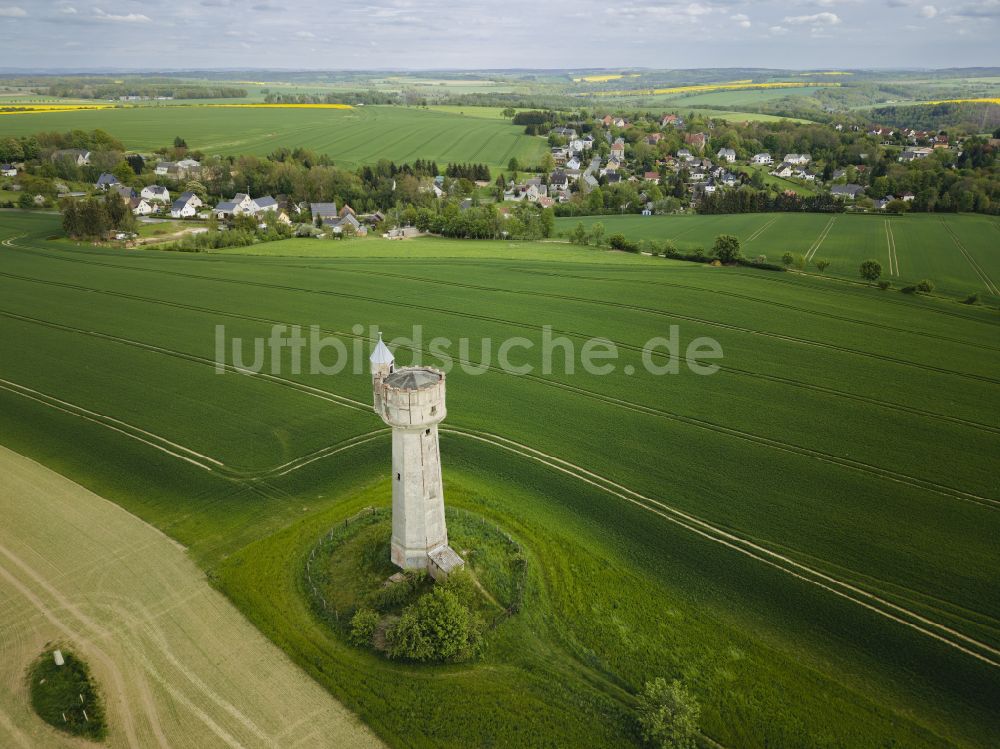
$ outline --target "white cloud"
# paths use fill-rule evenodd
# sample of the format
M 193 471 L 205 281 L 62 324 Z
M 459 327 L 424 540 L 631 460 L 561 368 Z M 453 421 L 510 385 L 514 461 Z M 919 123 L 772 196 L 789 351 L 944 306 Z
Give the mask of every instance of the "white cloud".
M 72 6 L 64 6 L 60 8 L 59 12 L 65 15 L 76 15 L 78 12 L 76 8 Z
M 938 14 L 938 10 L 935 6 L 931 5 L 925 5 L 920 11 L 920 15 L 927 19 L 933 18 Z
M 22 8 L 17 6 L 4 6 L 0 8 L 0 17 L 18 18 L 28 16 L 27 12 Z
M 311 32 L 307 31 L 298 31 L 295 35 L 300 38 L 306 39 L 310 39 L 315 38 L 315 34 Z
M 108 13 L 99 8 L 94 7 L 94 16 L 100 20 L 111 22 L 134 23 L 147 23 L 152 21 L 147 15 L 134 13 L 122 14 Z
M 789 30 L 783 26 L 777 25 L 769 27 L 769 32 L 775 35 L 780 35 L 787 34 Z
M 810 15 L 790 16 L 784 17 L 784 22 L 799 25 L 805 24 L 822 25 L 836 25 L 841 23 L 840 19 L 836 14 L 829 12 L 823 12 Z
M 748 16 L 744 14 L 736 14 L 731 16 L 730 15 L 730 19 L 738 23 L 739 26 L 743 28 L 751 28 L 751 22 Z

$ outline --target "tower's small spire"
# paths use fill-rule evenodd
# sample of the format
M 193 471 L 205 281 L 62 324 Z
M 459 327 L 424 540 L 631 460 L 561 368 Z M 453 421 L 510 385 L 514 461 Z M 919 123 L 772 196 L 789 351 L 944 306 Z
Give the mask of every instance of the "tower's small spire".
M 370 357 L 370 362 L 373 368 L 381 365 L 391 367 L 394 363 L 394 358 L 391 352 L 383 341 L 381 332 L 380 330 L 378 341 Z

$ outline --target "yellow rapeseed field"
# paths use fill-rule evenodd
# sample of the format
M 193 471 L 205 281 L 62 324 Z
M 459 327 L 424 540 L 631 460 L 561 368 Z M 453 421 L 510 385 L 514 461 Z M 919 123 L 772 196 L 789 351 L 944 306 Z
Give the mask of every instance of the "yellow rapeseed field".
M 10 108 L 0 109 L 0 115 L 27 114 L 49 112 L 66 112 L 86 110 L 98 110 L 120 108 L 137 108 L 136 106 L 128 107 L 123 107 L 113 104 L 74 104 L 70 105 L 52 104 L 9 104 Z M 309 104 L 287 103 L 275 103 L 271 104 L 263 103 L 209 103 L 204 104 L 190 104 L 166 105 L 177 107 L 272 108 L 317 109 L 325 109 L 348 110 L 353 109 L 353 105 L 323 103 Z
M 627 77 L 634 78 L 639 76 L 639 74 L 607 74 L 603 75 L 596 75 L 573 78 L 573 82 L 584 82 L 595 83 L 604 82 L 621 79 Z
M 991 98 L 976 98 L 952 99 L 924 102 L 928 104 L 959 103 L 983 103 L 987 104 L 1000 105 L 1000 98 L 995 97 Z
M 787 82 L 753 83 L 749 81 L 738 81 L 729 83 L 711 84 L 704 84 L 666 88 L 625 90 L 601 92 L 595 92 L 603 96 L 677 94 L 746 89 L 766 89 L 812 87 L 839 87 L 841 83 L 797 82 Z

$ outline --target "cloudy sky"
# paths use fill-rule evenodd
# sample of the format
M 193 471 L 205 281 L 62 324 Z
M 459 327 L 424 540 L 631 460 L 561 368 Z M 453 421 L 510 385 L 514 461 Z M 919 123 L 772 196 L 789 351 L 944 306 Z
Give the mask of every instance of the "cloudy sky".
M 347 4 L 333 0 L 0 0 L 0 22 L 4 41 L 0 48 L 0 68 L 152 69 L 231 68 L 362 69 L 645 67 L 674 68 L 757 66 L 791 68 L 1000 66 L 1000 0 L 697 0 L 619 0 L 578 0 L 370 0 Z

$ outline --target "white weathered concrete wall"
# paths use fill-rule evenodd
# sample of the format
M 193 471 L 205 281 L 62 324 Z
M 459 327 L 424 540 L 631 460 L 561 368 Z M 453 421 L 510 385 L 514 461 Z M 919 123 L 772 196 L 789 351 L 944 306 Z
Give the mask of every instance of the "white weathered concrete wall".
M 393 516 L 391 554 L 392 562 L 405 569 L 426 569 L 428 565 L 428 551 L 448 542 L 444 511 L 444 499 L 437 429 L 437 424 L 419 429 L 394 428 L 392 439 L 392 494 Z

